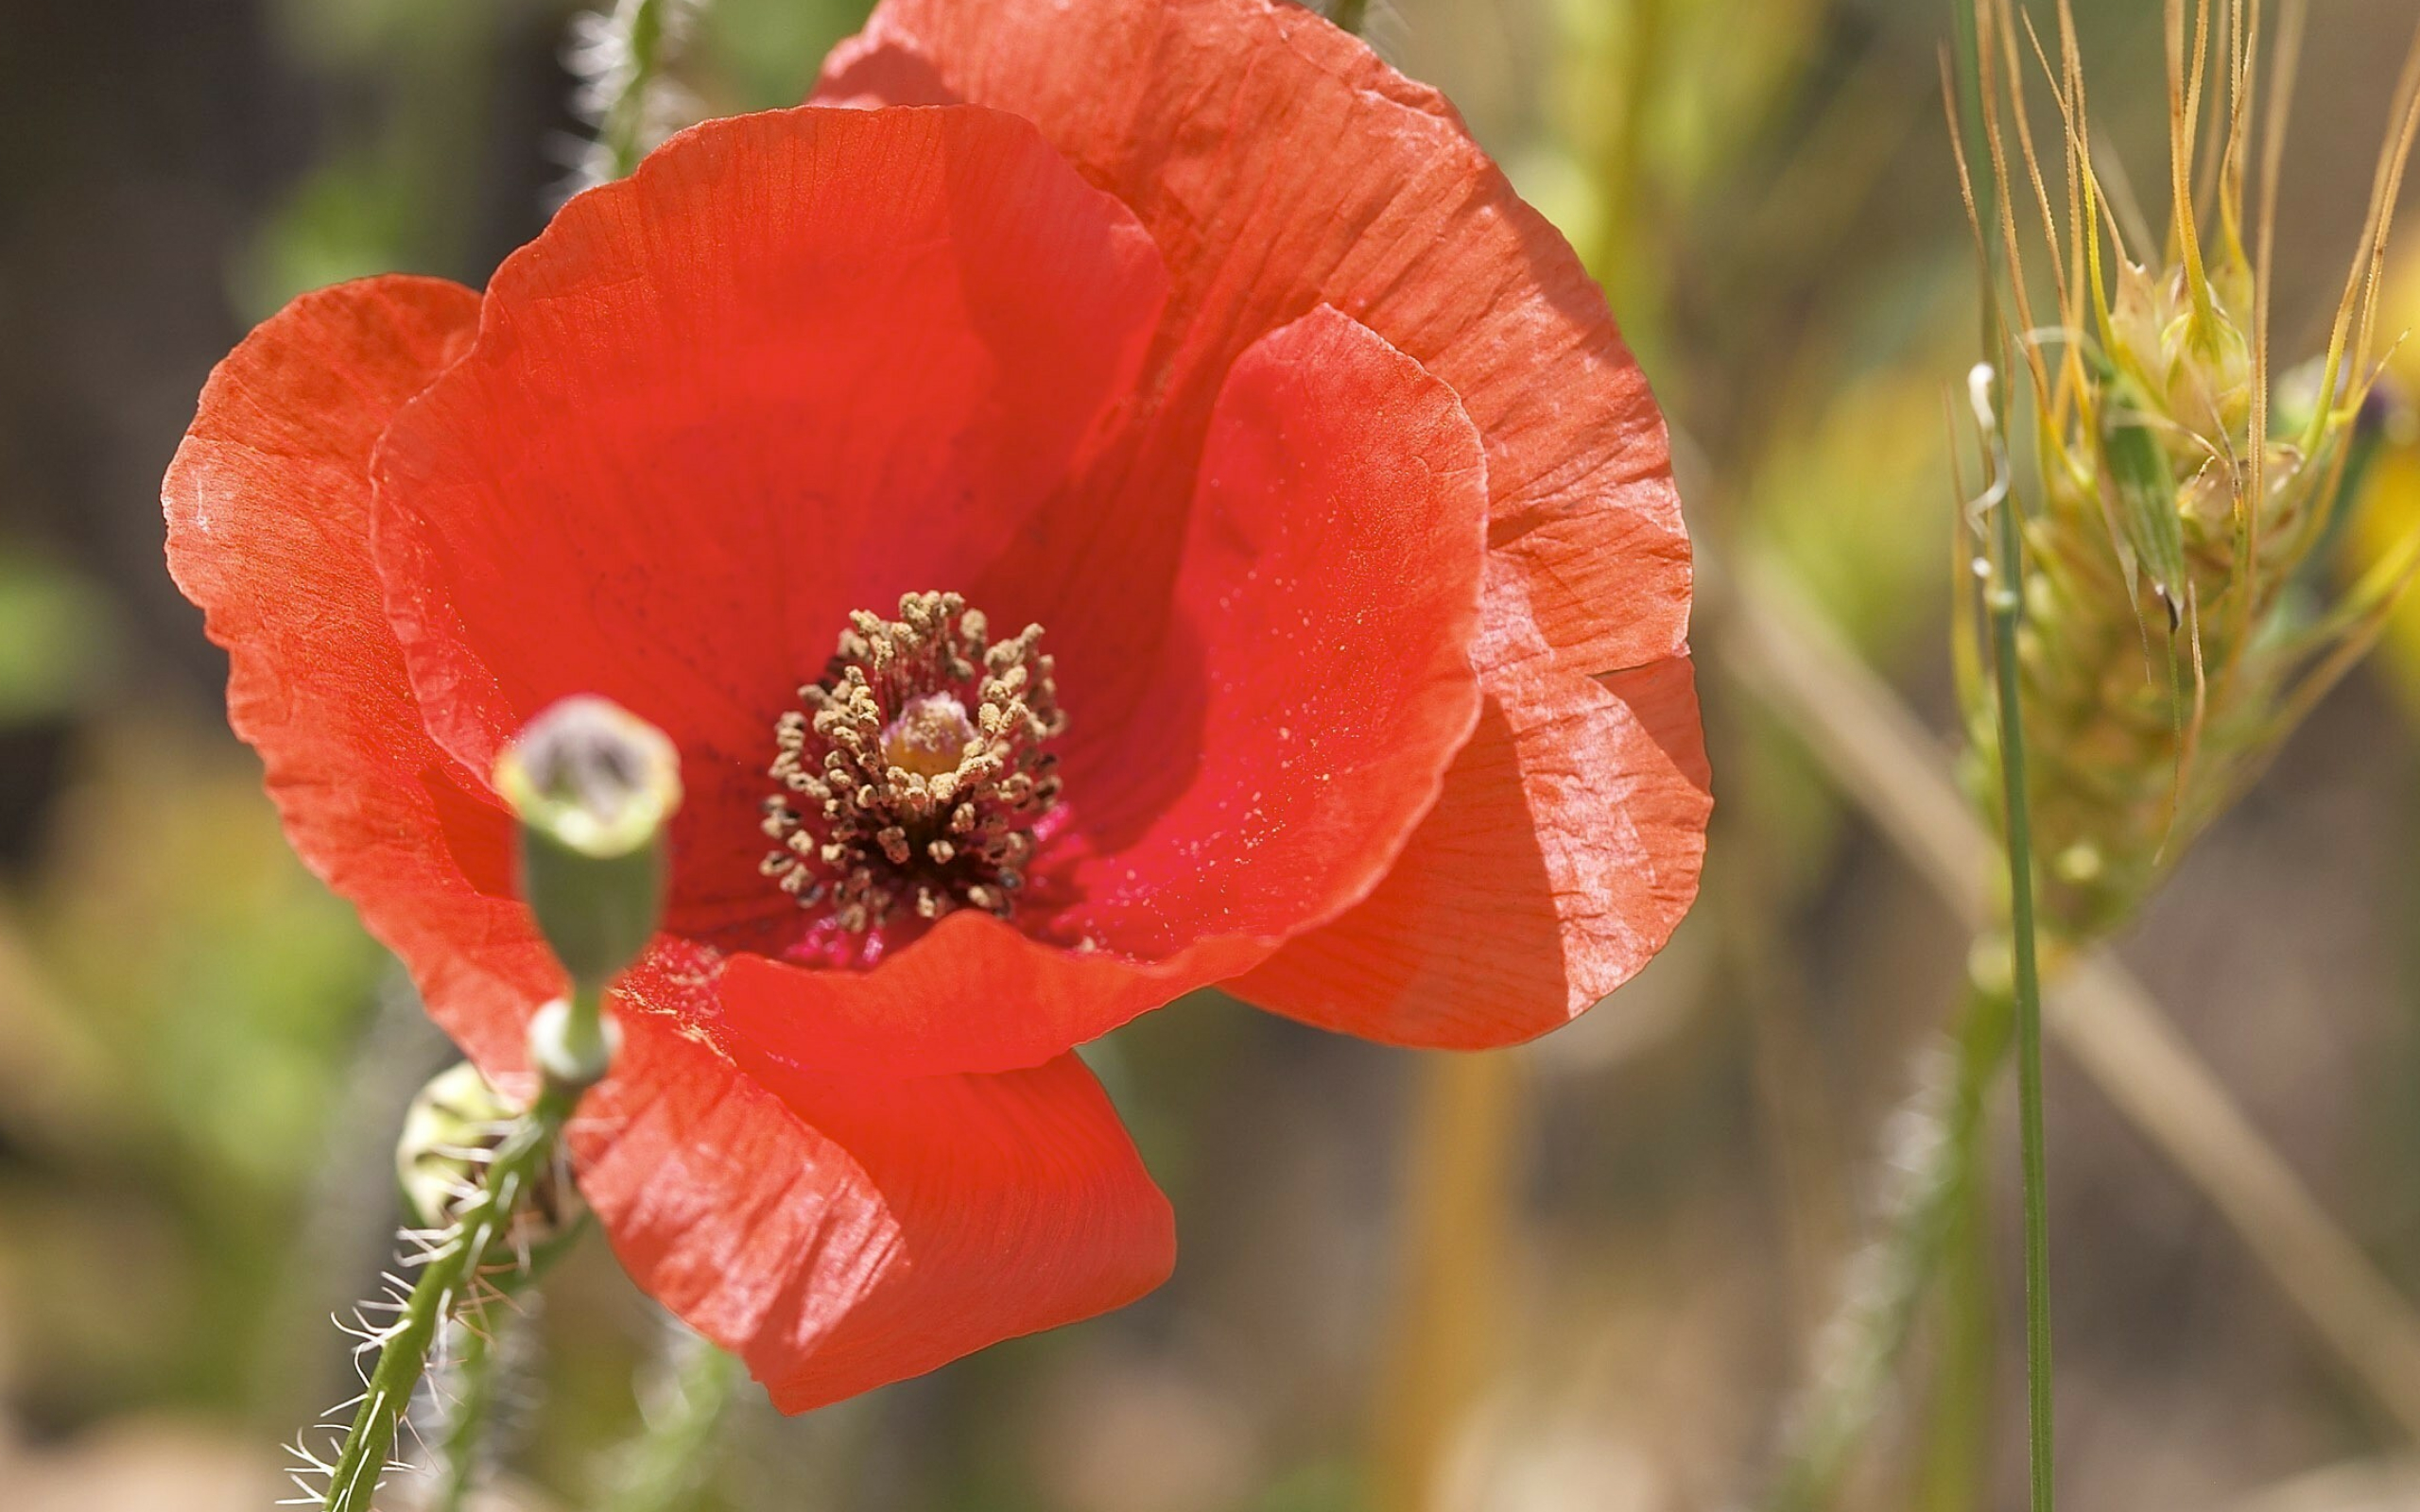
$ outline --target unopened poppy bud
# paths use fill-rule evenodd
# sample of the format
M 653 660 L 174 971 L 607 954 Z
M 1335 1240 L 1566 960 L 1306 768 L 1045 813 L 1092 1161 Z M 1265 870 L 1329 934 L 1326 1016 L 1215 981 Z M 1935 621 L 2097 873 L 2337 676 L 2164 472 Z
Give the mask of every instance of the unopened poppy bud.
M 577 985 L 598 990 L 637 957 L 658 927 L 666 884 L 666 827 L 682 798 L 677 751 L 660 730 L 608 700 L 585 696 L 562 699 L 532 720 L 497 761 L 494 784 L 520 820 L 521 888 L 547 942 Z
M 413 1097 L 396 1150 L 397 1176 L 412 1222 L 427 1228 L 451 1225 L 478 1188 L 492 1152 L 504 1141 L 523 1109 L 496 1091 L 473 1063 L 465 1061 L 437 1074 Z M 514 1241 L 526 1249 L 564 1231 L 579 1212 L 577 1192 L 550 1177 L 539 1183 L 514 1218 Z

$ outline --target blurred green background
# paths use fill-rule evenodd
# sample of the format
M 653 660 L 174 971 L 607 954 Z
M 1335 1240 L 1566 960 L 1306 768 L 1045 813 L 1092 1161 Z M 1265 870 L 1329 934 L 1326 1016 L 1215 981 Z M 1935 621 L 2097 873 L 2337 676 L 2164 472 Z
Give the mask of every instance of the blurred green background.
M 1943 397 L 1971 361 L 1973 277 L 1938 98 L 1944 0 L 1373 0 L 1373 43 L 1438 86 L 1601 276 L 1668 409 L 1707 585 L 1697 640 L 1720 804 L 1703 902 L 1654 968 L 1573 1028 L 1523 1052 L 1447 1060 L 1322 1036 L 1204 994 L 1114 1036 L 1097 1060 L 1182 1216 L 1178 1276 L 1145 1303 L 795 1421 L 744 1400 L 700 1507 L 894 1512 L 1691 1512 L 1747 1503 L 1768 1477 L 1792 1388 L 1874 1211 L 1893 1109 L 1958 998 L 1968 944 L 1953 912 L 1809 759 L 1806 731 L 1732 679 L 1735 564 L 1777 563 L 1944 740 L 1957 726 L 1950 665 L 1951 508 Z M 292 293 L 359 273 L 411 268 L 476 283 L 558 200 L 579 140 L 562 54 L 571 6 L 540 0 L 0 0 L 0 1507 L 255 1508 L 276 1492 L 277 1443 L 350 1385 L 330 1314 L 371 1288 L 394 1218 L 389 1147 L 406 1099 L 449 1055 L 382 954 L 285 851 L 250 757 L 224 730 L 220 662 L 161 568 L 157 482 L 211 363 Z M 2413 845 L 2420 628 L 2331 696 L 2260 788 L 2197 850 L 2122 953 L 2293 1171 L 2408 1296 L 2420 1290 L 2420 850 Z M 2138 1511 L 2420 1506 L 2408 1431 L 2369 1402 L 2199 1191 L 2075 1065 L 2053 1057 L 2051 1114 L 2064 1474 L 2071 1506 Z M 2288 361 L 2316 345 L 2357 234 L 2411 0 L 2342 0 L 2318 8 L 2289 151 L 2275 332 Z M 561 1270 L 530 1328 L 500 1506 L 588 1507 L 666 1331 L 593 1243 Z M 717 0 L 681 64 L 681 84 L 712 114 L 794 102 L 863 9 L 855 0 Z M 2162 170 L 2157 5 L 2085 7 L 2095 108 L 2117 159 L 2154 192 Z M 1887 1403 L 1842 1505 L 1929 1507 L 1927 1418 L 1919 1391 Z M 2368 507 L 2420 516 L 2420 468 L 2408 444 Z M 1995 1421 L 2015 1424 L 2014 1359 L 2000 1360 Z M 2389 322 L 2420 323 L 2420 264 Z M 2004 1453 L 1990 1481 L 2012 1505 L 2021 1468 Z M 2012 1314 L 2011 1274 L 1981 1279 Z

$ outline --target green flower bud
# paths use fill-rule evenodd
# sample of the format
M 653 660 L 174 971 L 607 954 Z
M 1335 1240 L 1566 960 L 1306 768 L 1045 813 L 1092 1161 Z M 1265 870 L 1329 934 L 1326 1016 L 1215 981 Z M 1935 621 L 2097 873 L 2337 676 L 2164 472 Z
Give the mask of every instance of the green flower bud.
M 682 798 L 677 751 L 660 730 L 606 699 L 584 696 L 562 699 L 534 718 L 497 761 L 494 784 L 520 819 L 521 890 L 549 945 L 578 987 L 599 990 L 638 956 L 653 935 L 661 916 L 666 877 L 666 825 Z
M 413 1097 L 396 1150 L 397 1176 L 413 1223 L 425 1228 L 452 1225 L 482 1178 L 487 1158 L 502 1142 L 524 1110 L 496 1091 L 467 1060 L 438 1074 Z M 513 1217 L 513 1243 L 522 1249 L 535 1248 L 567 1230 L 581 1211 L 577 1191 L 548 1173 Z

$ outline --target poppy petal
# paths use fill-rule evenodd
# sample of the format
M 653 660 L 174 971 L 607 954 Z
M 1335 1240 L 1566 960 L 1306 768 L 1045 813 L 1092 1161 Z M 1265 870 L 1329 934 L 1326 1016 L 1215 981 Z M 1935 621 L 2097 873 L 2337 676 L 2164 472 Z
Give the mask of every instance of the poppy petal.
M 987 917 L 961 911 L 869 972 L 815 971 L 745 955 L 733 958 L 724 979 L 725 1023 L 758 1045 L 826 1071 L 860 1066 L 898 1075 L 999 1070 L 1040 1063 L 1189 989 L 1240 971 L 1368 896 L 1434 802 L 1446 769 L 1478 718 L 1478 690 L 1469 653 L 1478 620 L 1483 561 L 1484 470 L 1476 435 L 1447 388 L 1361 325 L 1324 308 L 1266 337 L 1233 367 L 1208 434 L 1170 625 L 1145 700 L 1114 739 L 1086 747 L 1063 767 L 1079 860 L 1061 876 L 1038 876 L 1036 908 L 1032 940 Z
M 1156 249 L 1127 210 L 1083 181 L 1025 122 L 984 109 L 864 112 L 806 109 L 709 122 L 667 142 L 629 179 L 581 194 L 495 275 L 473 350 L 397 420 L 378 455 L 373 549 L 430 731 L 475 770 L 540 707 L 570 692 L 603 693 L 665 729 L 683 750 L 689 799 L 675 833 L 676 899 L 720 920 L 791 907 L 757 872 L 775 721 L 826 664 L 853 610 L 891 610 L 908 591 L 963 589 L 1077 464 L 1126 394 L 1166 293 Z
M 963 908 L 942 918 L 925 936 L 869 971 L 806 969 L 743 951 L 719 962 L 717 1026 L 757 1057 L 818 1070 L 824 1074 L 890 1077 L 1001 1072 L 1042 1064 L 1197 988 L 1232 977 L 1269 957 L 1276 942 L 1230 937 L 1201 940 L 1162 962 L 1135 962 L 1104 952 L 1085 954 L 1042 944 L 988 914 Z
M 1225 986 L 1244 1000 L 1303 1021 L 1389 1043 L 1469 1050 L 1519 1042 L 1561 1026 L 1634 975 L 1663 945 L 1695 896 L 1711 799 L 1688 661 L 1677 658 L 1595 682 L 1539 669 L 1501 680 L 1448 778 L 1444 795 L 1375 894 L 1338 922 L 1290 943 L 1268 963 Z M 1555 821 L 1532 826 L 1526 816 L 1543 810 Z
M 1159 1284 L 1174 1264 L 1173 1217 L 1096 1080 L 1073 1055 L 1018 1074 L 875 1084 L 814 1080 L 776 1068 L 745 1075 L 720 1052 L 661 1016 L 628 1014 L 615 1077 L 589 1098 L 571 1132 L 584 1195 L 598 1213 L 622 1263 L 644 1288 L 710 1339 L 741 1354 L 783 1412 L 799 1413 L 930 1368 L 996 1341 L 1120 1307 Z
M 1627 977 L 1666 936 L 1694 892 L 1706 805 L 1693 687 L 1684 662 L 1691 571 L 1661 417 L 1598 291 L 1562 237 L 1515 196 L 1437 93 L 1395 75 L 1360 43 L 1299 8 L 1270 0 L 1114 0 L 1067 10 L 1047 0 L 885 0 L 862 34 L 832 56 L 817 97 L 839 104 L 968 99 L 1028 114 L 1072 160 L 1132 204 L 1161 244 L 1173 282 L 1168 330 L 1154 352 L 1171 409 L 1253 331 L 1316 301 L 1348 311 L 1453 387 L 1486 440 L 1493 556 L 1478 664 L 1493 708 L 1476 748 L 1378 898 L 1336 929 L 1305 937 L 1253 981 L 1255 994 L 1317 1021 L 1412 1043 L 1496 1043 L 1550 1028 Z M 1645 885 L 1581 886 L 1599 847 L 1644 869 Z M 1411 990 L 1426 978 L 1463 983 L 1475 999 L 1457 1010 Z M 1391 971 L 1352 977 L 1380 937 L 1393 942 Z M 1632 706 L 1606 695 L 1615 683 L 1653 693 Z M 1122 540 L 1100 554 L 1139 560 L 1147 548 Z M 1636 772 L 1608 765 L 1629 749 L 1648 764 Z M 1105 76 L 1137 79 L 1128 91 L 1097 88 Z M 1584 791 L 1559 774 L 1594 773 Z
M 1267 0 L 884 0 L 861 34 L 833 53 L 816 97 L 835 103 L 971 101 L 1025 115 L 1092 179 L 1131 205 L 1159 244 L 1172 278 L 1169 327 L 1159 347 L 1169 410 L 1190 410 L 1249 342 L 1322 302 L 1354 316 L 1454 388 L 1485 439 L 1494 546 L 1530 581 L 1526 603 L 1489 606 L 1529 615 L 1558 662 L 1587 674 L 1650 664 L 1685 648 L 1691 570 L 1662 418 L 1596 286 L 1562 236 L 1518 198 L 1438 93 L 1400 77 L 1359 42 L 1300 6 Z
M 526 1007 L 556 993 L 560 977 L 510 892 L 510 820 L 424 731 L 369 556 L 370 457 L 389 419 L 470 345 L 480 296 L 444 281 L 395 275 L 306 294 L 255 330 L 213 373 L 163 485 L 170 571 L 182 592 L 204 610 L 208 635 L 230 654 L 230 723 L 262 756 L 268 787 L 295 850 L 408 965 L 440 1022 L 492 1070 L 518 1063 Z
M 1229 370 L 1209 427 L 1167 637 L 1128 739 L 1071 754 L 1064 775 L 1096 851 L 1071 874 L 1080 900 L 1053 919 L 1054 932 L 1144 958 L 1157 958 L 1201 936 L 1287 936 L 1366 894 L 1434 801 L 1443 771 L 1478 718 L 1478 690 L 1469 650 L 1478 627 L 1487 486 L 1478 436 L 1451 390 L 1365 327 L 1324 305 L 1257 342 Z

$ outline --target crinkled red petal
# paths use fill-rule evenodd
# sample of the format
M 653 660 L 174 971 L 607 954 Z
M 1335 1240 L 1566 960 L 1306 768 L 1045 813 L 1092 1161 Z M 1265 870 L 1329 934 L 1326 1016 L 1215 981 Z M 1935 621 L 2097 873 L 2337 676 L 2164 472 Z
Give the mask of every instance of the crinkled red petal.
M 682 750 L 688 798 L 677 829 L 673 929 L 708 933 L 797 914 L 757 869 L 775 722 L 825 666 L 852 610 L 893 610 L 903 592 L 968 587 L 1091 447 L 1130 382 L 1165 295 L 1156 251 L 1127 211 L 1080 180 L 1026 123 L 978 108 L 873 112 L 801 110 L 711 122 L 668 142 L 631 178 L 583 194 L 496 273 L 473 350 L 396 421 L 378 455 L 373 550 L 430 730 L 474 770 L 546 702 L 577 691 L 607 695 L 665 729 Z M 1022 605 L 978 602 L 1012 631 Z
M 1392 1043 L 1469 1050 L 1519 1042 L 1560 1026 L 1630 978 L 1659 950 L 1696 895 L 1711 799 L 1687 659 L 1674 658 L 1598 682 L 1539 673 L 1500 682 L 1447 779 L 1444 794 L 1393 871 L 1365 903 L 1227 986 L 1243 999 L 1315 1024 Z
M 1376 1038 L 1417 1043 L 1495 1044 L 1560 1023 L 1626 978 L 1660 945 L 1693 896 L 1706 808 L 1696 707 L 1685 662 L 1690 561 L 1660 416 L 1596 288 L 1561 237 L 1515 196 L 1441 96 L 1390 70 L 1357 40 L 1283 0 L 1108 0 L 1070 9 L 1047 0 L 885 0 L 862 35 L 835 54 L 817 97 L 838 103 L 974 101 L 1027 114 L 1092 178 L 1131 203 L 1163 249 L 1174 288 L 1152 369 L 1166 398 L 1152 449 L 1182 453 L 1203 388 L 1242 343 L 1318 301 L 1348 311 L 1453 387 L 1486 441 L 1493 560 L 1478 662 L 1493 711 L 1482 733 L 1497 749 L 1474 751 L 1385 888 L 1343 925 L 1305 935 L 1244 988 L 1268 1005 Z M 1167 555 L 1147 520 L 1102 510 L 1087 548 L 1097 558 L 1148 564 Z M 1650 882 L 1600 891 L 1573 890 L 1591 855 L 1612 857 Z M 1456 1012 L 1413 983 L 1455 982 L 1471 993 Z M 1629 704 L 1590 680 L 1615 675 L 1655 695 Z M 1386 971 L 1362 972 L 1379 937 L 1405 954 Z M 1478 877 L 1457 874 L 1482 839 L 1495 855 Z M 1648 763 L 1637 770 L 1608 768 L 1625 751 Z M 1559 774 L 1591 772 L 1595 797 Z
M 817 97 L 838 103 L 973 101 L 1028 117 L 1066 157 L 1132 207 L 1159 244 L 1172 281 L 1168 325 L 1153 353 L 1169 410 L 1184 415 L 1195 437 L 1227 365 L 1259 335 L 1325 302 L 1362 321 L 1453 387 L 1486 441 L 1493 544 L 1532 581 L 1527 613 L 1560 661 L 1588 674 L 1646 664 L 1685 646 L 1690 567 L 1662 418 L 1597 288 L 1563 238 L 1515 195 L 1439 94 L 1396 75 L 1363 44 L 1301 7 L 1270 0 L 884 0 L 861 35 L 833 54 Z M 1107 519 L 1105 533 L 1146 528 Z
M 422 724 L 369 558 L 370 455 L 391 417 L 468 348 L 480 306 L 476 293 L 443 281 L 397 276 L 354 283 L 302 297 L 251 334 L 213 373 L 164 484 L 169 569 L 230 659 L 229 721 L 258 752 L 294 849 L 410 967 L 439 1022 L 492 1070 L 518 1064 L 526 1013 L 559 989 L 560 975 L 510 890 L 510 825 L 485 787 L 430 740 Z

